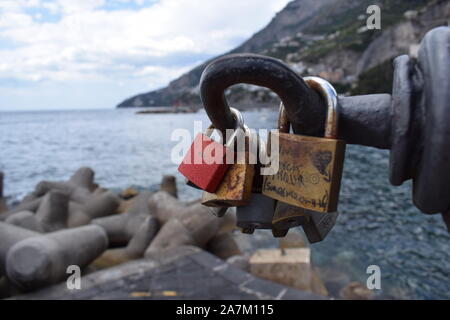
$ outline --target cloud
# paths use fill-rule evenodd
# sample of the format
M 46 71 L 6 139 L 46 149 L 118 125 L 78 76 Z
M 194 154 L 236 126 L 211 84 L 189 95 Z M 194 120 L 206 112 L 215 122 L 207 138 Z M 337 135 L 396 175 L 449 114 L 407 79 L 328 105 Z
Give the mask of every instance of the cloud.
M 75 0 L 77 1 L 71 0 L 56 0 L 56 3 L 58 7 L 59 5 L 61 11 L 66 14 L 73 14 L 80 13 L 89 12 L 102 6 L 105 4 L 105 0 Z
M 5 87 L 5 82 L 10 81 L 16 86 L 34 84 L 29 88 L 38 88 L 40 83 L 71 86 L 84 81 L 103 89 L 106 83 L 135 83 L 127 90 L 134 90 L 137 85 L 143 92 L 159 87 L 208 58 L 227 51 L 239 44 L 270 21 L 271 17 L 290 1 L 286 0 L 262 1 L 258 0 L 235 1 L 221 0 L 58 0 L 0 0 L 0 85 Z M 123 96 L 117 102 L 136 92 L 120 91 Z M 0 109 L 4 101 L 2 97 Z

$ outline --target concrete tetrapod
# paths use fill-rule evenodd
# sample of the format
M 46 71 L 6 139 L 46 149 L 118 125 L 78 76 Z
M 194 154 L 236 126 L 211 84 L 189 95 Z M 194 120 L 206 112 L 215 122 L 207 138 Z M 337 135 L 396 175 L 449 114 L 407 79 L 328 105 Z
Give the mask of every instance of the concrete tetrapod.
M 5 201 L 3 193 L 3 188 L 4 176 L 3 172 L 0 171 L 0 214 L 7 211 L 6 201 Z
M 168 193 L 174 197 L 178 199 L 176 182 L 176 177 L 175 177 L 171 175 L 164 175 L 162 179 L 160 187 L 160 191 L 164 191 Z
M 33 212 L 29 211 L 21 211 L 10 216 L 4 221 L 9 224 L 10 224 L 29 230 L 35 231 L 40 233 L 44 233 L 46 231 L 45 230 L 43 226 L 38 220 Z
M 149 207 L 153 215 L 156 216 L 162 225 L 166 223 L 173 218 L 179 218 L 186 212 L 186 208 L 196 205 L 202 204 L 201 203 L 200 199 L 188 202 L 182 202 L 177 199 L 168 193 L 164 191 L 159 191 L 154 194 L 149 200 Z M 219 219 L 222 223 L 220 232 L 226 232 L 234 229 L 235 223 L 235 208 L 228 208 L 227 212 L 228 214 Z M 213 211 L 217 210 L 218 208 L 205 207 L 212 216 L 216 216 Z
M 59 190 L 52 190 L 44 196 L 37 210 L 36 214 L 34 214 L 30 211 L 23 211 L 10 215 L 6 220 L 7 223 L 13 224 L 21 227 L 40 232 L 51 232 L 62 229 L 67 228 L 68 208 L 68 202 L 69 200 L 67 194 Z
M 6 257 L 9 249 L 15 244 L 25 239 L 32 237 L 39 236 L 39 233 L 2 222 L 0 222 L 0 276 L 5 273 Z
M 97 259 L 93 262 L 94 267 L 102 269 L 123 263 L 131 260 L 143 257 L 145 251 L 159 230 L 159 224 L 154 217 L 150 216 L 149 215 L 125 248 L 116 248 L 108 250 L 105 252 Z
M 133 199 L 133 201 L 127 213 L 120 214 L 101 218 L 93 219 L 91 223 L 101 226 L 106 232 L 111 246 L 126 246 L 146 219 L 147 217 L 151 215 L 148 205 L 148 200 L 154 194 L 149 191 L 143 191 Z M 158 222 L 155 220 L 150 220 L 154 223 Z
M 90 223 L 92 219 L 98 218 L 115 214 L 117 209 L 120 204 L 120 200 L 118 196 L 110 191 L 105 192 L 92 194 L 86 202 L 82 204 L 78 202 L 74 201 L 70 201 L 69 206 L 69 210 L 68 227 L 71 228 L 80 226 L 85 225 Z
M 225 219 L 220 219 L 212 215 L 209 208 L 198 203 L 183 208 L 182 210 L 179 210 L 177 215 L 173 214 L 172 218 L 165 224 L 163 226 L 146 251 L 145 256 L 149 256 L 158 251 L 173 248 L 182 245 L 191 245 L 203 248 L 209 240 L 221 231 Z
M 44 196 L 50 191 L 59 191 L 68 195 L 71 201 L 75 201 L 79 203 L 84 203 L 89 200 L 92 195 L 91 192 L 96 188 L 96 184 L 94 182 L 94 172 L 91 168 L 82 167 L 75 172 L 67 182 L 62 182 L 42 181 L 38 183 L 33 192 L 25 197 L 20 204 L 8 211 L 0 215 L 0 221 L 4 221 L 12 215 L 18 212 L 25 211 L 29 211 L 36 212 L 38 209 Z
M 36 213 L 36 218 L 43 226 L 46 231 L 50 232 L 62 229 L 67 227 L 68 208 L 68 204 L 69 198 L 67 194 L 61 191 L 57 190 L 52 190 L 45 195 Z
M 186 204 L 182 203 L 176 198 L 172 195 L 165 191 L 157 191 L 153 196 L 149 198 L 148 204 L 151 211 L 157 218 L 161 224 L 165 224 L 167 222 L 171 219 L 179 216 L 186 208 Z
M 37 197 L 39 198 L 30 199 L 26 201 L 22 201 L 21 203 L 13 208 L 12 208 L 6 212 L 0 214 L 0 221 L 7 221 L 5 220 L 16 213 L 23 211 L 27 211 L 36 212 L 40 205 L 43 199 L 43 197 Z
M 0 198 L 3 198 L 4 194 L 3 196 L 3 188 L 4 178 L 4 174 L 1 170 L 0 173 Z
M 68 216 L 67 225 L 69 228 L 73 228 L 89 224 L 91 222 L 92 218 L 87 215 L 83 210 L 83 205 L 77 202 L 73 201 L 69 201 L 68 210 Z
M 215 236 L 207 243 L 206 248 L 207 251 L 224 260 L 226 260 L 233 256 L 240 255 L 241 253 L 238 245 L 234 239 L 231 233 L 220 233 Z
M 108 246 L 108 240 L 104 230 L 100 226 L 90 225 L 77 228 L 58 231 L 48 234 L 25 239 L 15 244 L 9 249 L 6 259 L 6 269 L 7 275 L 11 282 L 21 289 L 26 291 L 35 289 L 60 282 L 67 277 L 67 268 L 73 264 L 81 268 L 86 266 L 94 260 L 106 250 Z
M 96 186 L 94 180 L 95 172 L 91 169 L 86 167 L 82 167 L 77 170 L 66 182 L 61 181 L 57 182 L 49 181 L 43 181 L 39 183 L 35 188 L 34 195 L 39 197 L 40 196 L 45 195 L 48 191 L 56 189 L 64 192 L 72 196 L 72 193 L 75 193 L 78 188 L 85 189 L 88 191 L 94 191 Z

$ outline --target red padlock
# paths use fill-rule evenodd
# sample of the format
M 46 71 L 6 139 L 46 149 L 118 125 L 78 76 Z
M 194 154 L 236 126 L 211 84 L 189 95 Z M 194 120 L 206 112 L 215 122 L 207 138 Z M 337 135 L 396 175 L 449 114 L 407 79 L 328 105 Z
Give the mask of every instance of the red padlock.
M 227 153 L 230 153 L 228 159 L 234 159 L 234 154 L 232 150 L 225 146 L 213 140 L 207 135 L 202 133 L 198 134 L 179 167 L 178 166 L 178 171 L 184 175 L 188 180 L 191 183 L 203 190 L 212 193 L 216 191 L 219 185 L 232 163 L 226 163 Z M 240 112 L 234 108 L 230 108 L 236 121 L 236 127 L 233 129 L 243 128 L 244 121 Z M 211 156 L 218 159 L 220 155 L 221 162 L 216 163 L 207 158 L 204 152 L 207 148 L 212 151 Z M 233 135 L 229 140 L 227 144 L 234 141 L 235 135 Z M 213 128 L 211 125 L 206 132 L 212 133 Z M 221 154 L 216 156 L 215 152 L 219 152 Z

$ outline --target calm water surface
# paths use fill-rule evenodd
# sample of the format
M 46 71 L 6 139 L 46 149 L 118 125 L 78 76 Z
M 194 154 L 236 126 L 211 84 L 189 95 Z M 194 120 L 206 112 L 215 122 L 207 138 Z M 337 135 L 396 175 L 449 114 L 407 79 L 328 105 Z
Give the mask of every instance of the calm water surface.
M 367 282 L 366 268 L 371 264 L 380 265 L 382 274 L 382 290 L 378 292 L 380 298 L 450 299 L 450 240 L 440 216 L 429 216 L 421 214 L 411 203 L 411 185 L 407 183 L 401 187 L 390 187 L 388 180 L 388 152 L 376 149 L 348 146 L 341 191 L 340 214 L 336 226 L 324 242 L 312 245 L 313 259 L 332 294 L 336 294 L 340 287 L 351 281 Z M 135 110 L 105 110 L 99 111 L 68 111 L 0 113 L 0 170 L 5 171 L 5 192 L 11 201 L 31 192 L 40 180 L 66 180 L 79 166 L 89 166 L 95 170 L 97 182 L 103 186 L 116 190 L 132 186 L 157 190 L 162 174 L 172 174 L 177 176 L 181 199 L 186 200 L 201 196 L 199 192 L 185 186 L 181 175 L 177 173 L 177 165 L 171 162 L 170 154 L 177 141 L 170 141 L 173 128 L 185 128 L 193 132 L 193 120 L 202 120 L 205 128 L 208 124 L 206 114 L 176 114 L 134 115 Z M 251 128 L 273 128 L 276 123 L 277 111 L 244 112 L 246 123 Z M 259 247 L 276 247 L 277 243 L 268 231 L 259 231 L 253 236 L 242 236 L 245 247 L 249 251 Z

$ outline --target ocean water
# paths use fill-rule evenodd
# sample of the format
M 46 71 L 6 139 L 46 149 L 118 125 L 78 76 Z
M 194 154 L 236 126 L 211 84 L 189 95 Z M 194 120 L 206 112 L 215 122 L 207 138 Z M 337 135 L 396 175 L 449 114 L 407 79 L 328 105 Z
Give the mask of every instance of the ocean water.
M 412 204 L 410 183 L 397 187 L 390 186 L 388 179 L 388 151 L 348 145 L 342 184 L 339 209 L 340 215 L 336 225 L 325 241 L 312 245 L 312 258 L 331 294 L 336 295 L 340 288 L 351 281 L 366 283 L 368 276 L 366 270 L 369 265 L 378 265 L 381 269 L 381 290 L 376 291 L 378 298 L 417 299 L 450 299 L 450 238 L 439 215 L 429 216 L 420 213 Z M 94 110 L 82 111 L 0 112 L 0 170 L 5 173 L 5 193 L 10 201 L 16 200 L 33 190 L 35 185 L 42 180 L 65 180 L 80 166 L 89 166 L 96 171 L 96 180 L 101 186 L 117 190 L 132 186 L 143 188 L 157 189 L 163 174 L 177 175 L 179 194 L 184 201 L 200 197 L 200 192 L 184 185 L 182 176 L 177 172 L 177 164 L 171 162 L 171 150 L 180 141 L 171 141 L 171 134 L 175 128 L 189 129 L 194 136 L 194 120 L 203 121 L 204 128 L 209 124 L 205 113 L 191 114 L 166 114 L 136 115 L 134 110 Z M 275 128 L 277 112 L 265 110 L 260 112 L 247 112 L 243 114 L 247 125 L 252 128 Z M 277 242 L 268 231 L 258 231 L 252 236 L 243 236 L 249 251 L 259 247 L 277 247 Z

